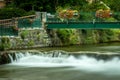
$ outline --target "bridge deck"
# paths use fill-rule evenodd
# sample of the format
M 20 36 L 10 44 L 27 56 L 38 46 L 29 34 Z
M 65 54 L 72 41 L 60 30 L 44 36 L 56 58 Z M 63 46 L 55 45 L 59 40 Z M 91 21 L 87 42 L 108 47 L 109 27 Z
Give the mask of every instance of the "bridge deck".
M 98 29 L 102 29 L 115 28 L 120 28 L 120 22 L 78 22 L 80 21 L 76 22 L 54 22 L 56 21 L 52 22 L 48 21 L 47 23 L 46 21 L 47 27 L 48 29 L 59 28 L 74 28 L 87 29 L 95 29 L 93 28 Z

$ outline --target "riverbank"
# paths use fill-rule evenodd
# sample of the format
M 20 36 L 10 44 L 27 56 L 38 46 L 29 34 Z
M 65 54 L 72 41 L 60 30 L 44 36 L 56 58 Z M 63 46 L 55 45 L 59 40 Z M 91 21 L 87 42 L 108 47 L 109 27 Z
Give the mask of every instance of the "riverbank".
M 64 55 L 62 54 L 69 55 L 74 55 L 75 57 L 82 56 L 86 56 L 93 57 L 99 60 L 99 59 L 106 60 L 112 59 L 114 57 L 120 57 L 120 42 L 119 44 L 117 43 L 112 44 L 114 43 L 110 44 L 106 44 L 92 45 L 82 45 L 80 46 L 76 45 L 72 46 L 56 47 L 46 47 L 42 48 L 30 49 L 23 49 L 25 50 L 21 49 L 13 50 L 4 51 L 0 52 L 0 64 L 4 64 L 9 63 L 11 62 L 11 58 L 13 58 L 14 61 L 17 58 L 27 54 L 38 55 L 51 55 L 53 57 L 59 57 L 59 55 Z
M 86 51 L 115 51 L 117 49 L 117 45 L 118 46 L 118 50 L 119 50 L 120 42 L 119 41 L 115 41 L 113 42 L 109 42 L 97 44 L 89 44 L 77 45 L 73 45 L 59 46 L 53 47 L 47 46 L 43 46 L 37 47 L 39 46 L 35 47 L 31 47 L 27 48 L 26 46 L 26 48 L 22 47 L 24 48 L 20 47 L 22 48 L 18 48 L 12 49 L 13 48 L 5 50 L 6 51 L 32 51 L 30 50 L 37 51 L 35 50 L 42 51 L 50 51 L 57 50 L 61 50 L 69 52 L 73 52 Z M 116 47 L 116 49 L 114 49 L 114 50 L 110 48 L 109 50 L 109 47 L 112 47 L 113 45 L 113 49 L 115 45 Z

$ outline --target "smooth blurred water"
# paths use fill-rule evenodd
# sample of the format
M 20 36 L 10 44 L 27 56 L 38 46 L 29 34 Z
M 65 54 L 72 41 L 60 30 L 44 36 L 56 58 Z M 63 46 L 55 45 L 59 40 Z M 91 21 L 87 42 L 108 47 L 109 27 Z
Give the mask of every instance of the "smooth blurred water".
M 115 57 L 110 60 L 108 60 L 106 61 L 101 59 L 99 60 L 95 58 L 86 56 L 85 55 L 81 56 L 77 55 L 77 57 L 73 55 L 65 56 L 67 55 L 62 55 L 60 54 L 59 56 L 53 57 L 51 55 L 47 56 L 34 54 L 28 54 L 28 52 L 26 56 L 22 55 L 21 58 L 18 59 L 9 64 L 3 65 L 0 66 L 0 80 L 120 80 L 120 61 L 119 57 Z M 103 52 L 107 54 L 115 54 L 120 52 L 120 46 L 118 45 L 109 45 L 107 46 L 99 46 L 91 47 L 91 48 L 90 52 L 86 47 L 86 50 L 82 51 L 82 53 L 91 52 L 89 53 L 94 52 L 92 53 L 96 52 L 103 53 Z M 82 49 L 80 48 L 79 48 L 80 50 Z M 77 48 L 78 50 L 78 47 Z

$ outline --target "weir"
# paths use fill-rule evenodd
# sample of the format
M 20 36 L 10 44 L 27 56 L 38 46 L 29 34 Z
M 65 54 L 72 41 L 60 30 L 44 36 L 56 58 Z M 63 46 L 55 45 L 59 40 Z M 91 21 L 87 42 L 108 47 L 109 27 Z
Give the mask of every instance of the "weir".
M 24 79 L 24 76 L 28 78 L 30 78 L 27 76 L 32 75 L 32 76 L 36 75 L 39 75 L 39 78 L 46 75 L 50 78 L 46 79 L 48 80 L 52 77 L 51 76 L 55 78 L 56 80 L 56 76 L 60 74 L 60 76 L 63 76 L 64 73 L 68 73 L 64 75 L 66 76 L 64 77 L 59 78 L 65 80 L 66 78 L 70 78 L 70 79 L 76 75 L 73 74 L 77 73 L 78 79 L 85 78 L 86 78 L 86 73 L 88 77 L 96 78 L 95 74 L 96 76 L 97 74 L 97 78 L 105 80 L 109 80 L 108 77 L 111 77 L 110 80 L 116 79 L 117 76 L 119 78 L 116 80 L 119 80 L 120 70 L 120 56 L 119 52 L 102 52 L 88 51 L 72 52 L 68 52 L 60 50 L 55 50 L 53 51 L 47 51 L 49 52 L 43 51 L 12 51 L 8 53 L 7 52 L 1 55 L 0 56 L 0 62 L 6 61 L 7 63 L 4 65 L 0 66 L 1 73 L 5 70 L 9 71 L 8 75 L 5 76 L 11 75 L 12 77 L 18 75 L 19 77 L 22 73 L 23 76 L 22 75 L 23 80 L 25 80 L 26 78 Z M 35 76 L 34 79 L 33 80 L 38 78 L 38 77 Z M 23 74 L 25 71 L 26 75 L 24 74 Z M 47 75 L 52 74 L 50 76 Z M 4 57 L 4 61 L 3 59 Z M 14 73 L 13 71 L 14 69 Z M 0 76 L 2 76 L 1 74 Z M 81 76 L 82 74 L 82 78 Z M 57 79 L 58 80 L 58 76 Z M 86 80 L 88 79 L 84 79 Z
M 31 67 L 73 67 L 77 69 L 84 70 L 92 72 L 97 71 L 97 72 L 101 71 L 99 72 L 104 72 L 108 71 L 107 72 L 111 71 L 112 72 L 116 71 L 120 71 L 119 64 L 120 66 L 120 55 L 116 53 L 115 55 L 115 53 L 111 54 L 105 53 L 104 54 L 99 52 L 80 52 L 75 54 L 75 52 L 72 53 L 72 54 L 68 52 L 62 51 L 52 51 L 48 52 L 19 52 L 8 54 L 8 58 L 10 59 L 10 63 L 6 65 L 12 66 L 16 66 Z M 117 74 L 119 74 L 118 72 Z
M 51 63 L 55 58 L 56 60 L 59 59 L 57 60 L 62 59 L 60 60 L 64 59 L 63 60 L 67 59 L 71 57 L 73 58 L 74 57 L 75 59 L 79 59 L 81 56 L 85 56 L 91 58 L 93 58 L 99 61 L 99 60 L 103 60 L 106 61 L 113 60 L 111 59 L 118 57 L 116 58 L 120 58 L 120 54 L 118 53 L 103 52 L 94 52 L 90 51 L 86 52 L 88 51 L 74 52 L 68 52 L 59 50 L 57 51 L 58 50 L 54 51 L 43 52 L 37 51 L 33 51 L 23 52 L 25 51 L 21 52 L 20 51 L 18 52 L 10 52 L 6 53 L 8 52 L 2 54 L 0 57 L 1 61 L 4 59 L 5 60 L 10 62 L 5 62 L 8 63 L 12 63 L 16 62 L 15 63 L 19 62 L 19 60 L 23 59 L 21 58 L 25 59 L 23 58 L 28 58 L 28 60 L 33 61 L 37 59 L 41 59 L 40 60 L 44 58 L 49 59 L 49 58 L 54 59 L 51 61 L 52 60 L 48 60 L 48 62 L 50 61 Z M 34 58 L 33 60 L 32 58 Z M 38 62 L 39 64 L 39 61 Z M 59 61 L 58 62 L 59 64 Z

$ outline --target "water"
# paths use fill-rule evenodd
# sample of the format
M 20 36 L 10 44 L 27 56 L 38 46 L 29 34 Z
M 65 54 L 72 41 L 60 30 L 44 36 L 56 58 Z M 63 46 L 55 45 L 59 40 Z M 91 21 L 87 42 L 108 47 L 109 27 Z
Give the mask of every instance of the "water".
M 12 62 L 12 63 L 0 66 L 0 80 L 120 80 L 120 59 L 119 57 L 115 57 L 111 58 L 108 60 L 99 59 L 99 60 L 93 57 L 88 56 L 84 55 L 77 55 L 80 53 L 74 54 L 69 54 L 71 55 L 60 53 L 62 52 L 57 52 L 59 53 L 51 54 L 32 54 L 28 53 L 24 54 L 22 53 L 18 53 L 16 56 L 16 60 L 13 60 L 9 54 L 9 56 Z M 87 53 L 85 52 L 92 53 L 97 53 L 114 54 L 119 54 L 120 50 L 120 46 L 115 44 L 116 45 L 98 46 L 92 47 L 94 46 L 92 46 L 90 50 L 86 48 L 86 52 L 84 49 L 81 53 Z M 73 53 L 75 52 L 70 52 Z M 79 49 L 81 49 L 80 47 Z M 93 48 L 93 51 L 92 49 Z

